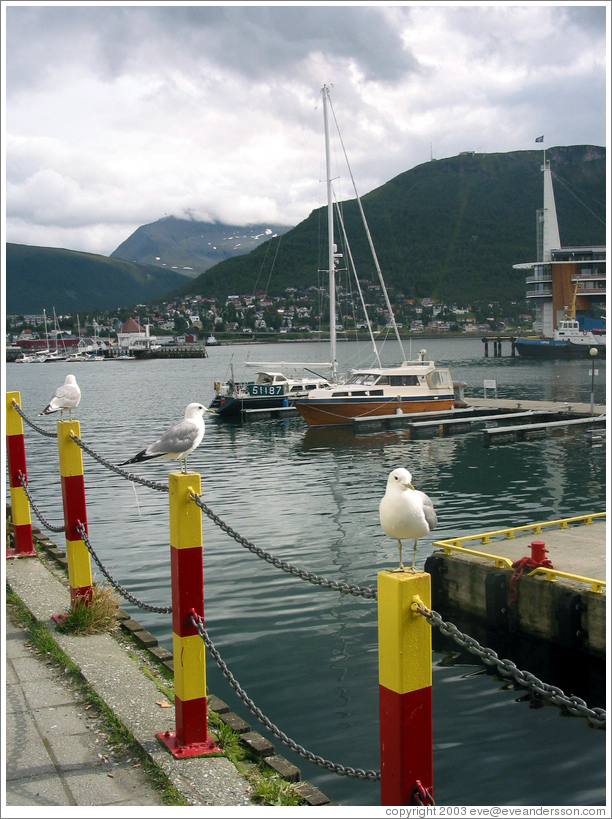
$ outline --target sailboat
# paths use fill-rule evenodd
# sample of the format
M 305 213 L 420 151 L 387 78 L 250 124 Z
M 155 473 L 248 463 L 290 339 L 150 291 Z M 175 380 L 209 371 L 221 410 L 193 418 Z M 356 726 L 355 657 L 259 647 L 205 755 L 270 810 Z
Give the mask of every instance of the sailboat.
M 47 320 L 45 309 L 43 307 L 43 313 L 45 330 L 46 348 L 45 350 L 38 350 L 30 354 L 25 354 L 16 359 L 15 363 L 21 364 L 32 363 L 44 363 L 50 354 L 48 335 Z
M 337 383 L 326 388 L 314 389 L 305 397 L 296 401 L 295 406 L 309 426 L 349 425 L 356 418 L 391 414 L 449 410 L 455 406 L 455 390 L 450 370 L 436 366 L 433 361 L 425 359 L 426 350 L 421 350 L 417 360 L 406 360 L 401 339 L 361 202 L 349 167 L 357 201 L 392 326 L 404 360 L 401 364 L 387 367 L 382 366 L 363 299 L 362 304 L 378 366 L 353 369 L 344 383 L 339 383 L 336 353 L 336 331 L 335 278 L 337 255 L 334 240 L 333 194 L 329 142 L 328 105 L 331 105 L 328 87 L 322 88 L 325 134 L 327 181 L 329 254 L 328 258 L 330 302 L 330 336 L 332 363 L 332 378 Z M 346 241 L 343 221 L 339 214 L 340 224 Z M 355 272 L 358 289 L 361 295 L 358 278 Z
M 58 340 L 59 330 L 55 308 L 53 308 L 55 339 L 55 347 L 54 352 L 48 351 L 45 356 L 45 362 L 53 362 L 66 361 L 67 355 L 65 348 L 63 352 L 60 352 L 58 345 Z

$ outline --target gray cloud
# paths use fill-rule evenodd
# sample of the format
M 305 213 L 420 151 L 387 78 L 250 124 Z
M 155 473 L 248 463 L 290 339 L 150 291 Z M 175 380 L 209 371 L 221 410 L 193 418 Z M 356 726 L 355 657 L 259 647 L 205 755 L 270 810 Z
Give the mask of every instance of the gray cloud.
M 334 106 L 361 195 L 433 156 L 440 158 L 468 150 L 503 151 L 533 149 L 535 136 L 545 132 L 548 144 L 606 143 L 606 53 L 604 7 L 542 5 L 458 5 L 200 6 L 80 5 L 6 7 L 6 229 L 9 240 L 109 253 L 138 226 L 169 213 L 240 223 L 270 221 L 296 224 L 321 203 L 320 86 L 331 83 Z

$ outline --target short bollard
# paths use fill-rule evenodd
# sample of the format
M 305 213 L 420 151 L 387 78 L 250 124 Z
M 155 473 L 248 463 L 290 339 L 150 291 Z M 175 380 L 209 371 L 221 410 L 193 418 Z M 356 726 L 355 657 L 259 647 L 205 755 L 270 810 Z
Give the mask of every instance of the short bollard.
M 379 693 L 381 765 L 381 805 L 410 805 L 433 804 L 432 703 L 432 650 L 431 627 L 424 617 L 413 609 L 419 599 L 429 608 L 431 604 L 431 575 L 421 572 L 416 573 L 384 571 L 378 574 Z
M 73 435 L 80 438 L 80 425 L 78 421 L 58 421 L 57 428 L 59 459 L 62 491 L 67 559 L 68 563 L 68 576 L 72 607 L 78 601 L 88 604 L 91 600 L 93 593 L 90 554 L 77 529 L 77 523 L 81 523 L 87 532 L 87 522 L 82 454 L 81 450 L 71 437 Z M 54 619 L 60 619 L 62 615 L 56 615 Z
M 6 392 L 6 434 L 7 456 L 14 541 L 15 547 L 6 550 L 6 558 L 12 558 L 36 555 L 33 545 L 32 527 L 29 503 L 19 476 L 20 472 L 27 479 L 23 425 L 22 418 L 13 406 L 13 400 L 21 407 L 20 392 Z
M 207 733 L 207 707 L 205 661 L 205 645 L 192 621 L 192 611 L 204 619 L 202 540 L 201 510 L 191 499 L 194 493 L 199 494 L 201 490 L 201 479 L 198 473 L 173 472 L 169 474 L 170 523 L 173 649 L 176 730 L 156 733 L 160 740 L 177 759 L 219 753 L 220 749 Z

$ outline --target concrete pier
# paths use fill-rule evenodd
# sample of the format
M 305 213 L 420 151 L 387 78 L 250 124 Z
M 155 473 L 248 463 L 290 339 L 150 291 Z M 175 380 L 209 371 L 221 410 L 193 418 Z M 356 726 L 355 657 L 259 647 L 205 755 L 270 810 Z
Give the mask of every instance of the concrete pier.
M 575 522 L 548 525 L 536 524 L 530 529 L 517 529 L 504 536 L 492 533 L 434 542 L 434 547 L 441 547 L 428 558 L 424 569 L 432 574 L 432 605 L 443 610 L 457 611 L 479 618 L 490 627 L 501 632 L 517 633 L 539 638 L 559 646 L 599 658 L 606 657 L 606 518 L 594 518 L 592 523 Z M 531 557 L 531 541 L 544 541 L 547 557 L 555 571 L 533 573 L 533 568 L 526 568 L 520 577 L 516 577 L 512 564 L 524 557 Z M 489 557 L 463 553 L 454 546 L 484 553 Z

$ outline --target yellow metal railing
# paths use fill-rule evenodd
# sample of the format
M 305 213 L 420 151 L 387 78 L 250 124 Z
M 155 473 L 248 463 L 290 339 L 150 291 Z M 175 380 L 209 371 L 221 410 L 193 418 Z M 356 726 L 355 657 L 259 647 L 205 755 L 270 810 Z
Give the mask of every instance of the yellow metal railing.
M 490 544 L 491 538 L 508 539 L 514 538 L 517 532 L 530 532 L 534 534 L 540 534 L 542 529 L 547 527 L 568 528 L 568 524 L 575 523 L 591 524 L 594 519 L 606 517 L 606 511 L 555 520 L 517 526 L 476 534 L 436 541 L 432 545 L 443 549 L 445 554 L 456 552 L 482 557 L 494 561 L 496 568 L 512 568 L 512 562 L 509 558 L 465 547 L 462 543 L 477 541 L 483 544 Z M 563 577 L 591 584 L 592 591 L 601 593 L 606 586 L 605 581 L 544 567 L 538 567 L 529 574 L 543 573 L 549 581 L 555 581 L 557 577 Z

